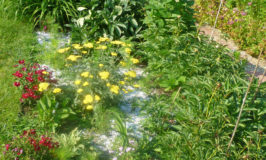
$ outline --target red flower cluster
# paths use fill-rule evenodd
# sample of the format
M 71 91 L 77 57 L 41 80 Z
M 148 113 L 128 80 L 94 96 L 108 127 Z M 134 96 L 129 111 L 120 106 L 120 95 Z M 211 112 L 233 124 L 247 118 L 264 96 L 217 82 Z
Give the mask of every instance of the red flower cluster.
M 37 63 L 33 64 L 26 64 L 24 60 L 19 60 L 18 65 L 14 65 L 15 68 L 19 67 L 18 68 L 18 69 L 15 73 L 11 74 L 15 77 L 16 80 L 13 85 L 17 87 L 22 86 L 23 90 L 22 95 L 20 101 L 22 102 L 26 99 L 35 100 L 40 98 L 40 94 L 38 91 L 38 86 L 40 82 L 50 81 L 51 79 L 51 72 L 47 72 L 47 70 L 46 68 L 44 69 L 38 64 Z
M 37 152 L 40 154 L 47 153 L 48 151 L 49 150 L 60 147 L 58 142 L 53 142 L 52 138 L 44 135 L 43 134 L 40 138 L 37 134 L 35 129 L 31 129 L 27 131 L 23 131 L 22 135 L 19 136 L 19 138 L 13 138 L 13 141 L 8 144 L 5 145 L 5 150 L 4 154 L 6 155 L 10 155 L 10 154 L 17 159 L 18 159 L 23 156 L 26 156 L 25 154 L 23 155 L 24 151 L 26 153 L 31 153 L 33 154 Z

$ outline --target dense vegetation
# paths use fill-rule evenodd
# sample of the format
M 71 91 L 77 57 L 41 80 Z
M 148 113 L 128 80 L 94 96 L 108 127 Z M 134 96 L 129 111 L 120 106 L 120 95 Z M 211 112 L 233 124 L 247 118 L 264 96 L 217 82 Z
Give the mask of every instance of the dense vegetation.
M 217 27 L 226 33 L 232 38 L 239 44 L 240 49 L 246 50 L 248 53 L 255 57 L 259 55 L 260 46 L 265 46 L 265 6 L 263 0 L 256 0 L 252 1 L 248 0 L 227 0 L 223 2 L 221 11 L 219 15 L 217 23 Z M 200 24 L 209 24 L 213 26 L 218 9 L 220 0 L 197 0 L 196 3 L 195 8 L 197 12 L 196 17 Z
M 198 15 L 197 20 L 214 22 L 206 16 L 205 11 L 210 4 L 216 12 L 218 1 L 197 1 L 196 11 L 192 10 L 195 2 L 183 0 L 132 0 L 94 0 L 88 1 L 82 0 L 60 1 L 46 0 L 40 1 L 30 0 L 12 1 L 0 0 L 0 70 L 1 74 L 0 85 L 0 136 L 0 159 L 113 159 L 192 159 L 262 159 L 266 157 L 265 130 L 265 105 L 266 88 L 265 83 L 259 84 L 258 79 L 253 80 L 232 146 L 228 150 L 228 145 L 238 116 L 243 99 L 248 87 L 249 79 L 244 69 L 246 62 L 239 59 L 237 52 L 231 57 L 226 54 L 229 50 L 213 42 L 208 42 L 208 38 L 198 34 L 196 26 L 196 20 L 193 15 Z M 130 134 L 126 127 L 126 121 L 127 115 L 118 106 L 123 103 L 123 96 L 140 89 L 147 91 L 149 98 L 143 101 L 133 101 L 145 118 L 142 122 L 142 135 L 138 139 Z M 263 49 L 263 32 L 257 32 L 254 41 L 244 39 L 248 29 L 243 27 L 237 31 L 237 25 L 228 30 L 219 19 L 218 25 L 230 33 L 234 38 L 239 39 L 243 48 L 253 47 L 252 54 L 257 55 Z M 106 153 L 95 145 L 95 134 L 101 134 L 111 130 L 113 125 L 120 136 L 116 139 L 113 147 L 114 153 Z M 251 3 L 257 10 L 248 11 L 250 21 L 245 21 L 248 27 L 254 31 L 261 27 L 263 18 L 260 0 Z M 50 43 L 38 44 L 34 30 L 43 30 L 52 32 L 54 36 Z M 62 44 L 57 38 L 57 31 L 69 31 L 71 35 L 70 42 Z M 234 11 L 231 8 L 247 6 L 248 1 L 226 1 L 228 12 Z M 136 72 L 136 67 L 145 70 L 144 76 L 140 77 Z

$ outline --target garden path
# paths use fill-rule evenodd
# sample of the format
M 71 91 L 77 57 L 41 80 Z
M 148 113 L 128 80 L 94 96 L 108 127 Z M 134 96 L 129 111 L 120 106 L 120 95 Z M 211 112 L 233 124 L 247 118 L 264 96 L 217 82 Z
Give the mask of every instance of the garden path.
M 225 37 L 223 33 L 220 30 L 207 25 L 206 25 L 199 27 L 200 33 L 201 34 L 203 34 L 209 37 L 214 29 L 213 36 L 213 40 L 222 45 L 225 46 L 233 52 L 229 53 L 230 55 L 235 51 L 239 51 L 240 53 L 240 58 L 242 59 L 246 59 L 248 62 L 245 68 L 246 72 L 251 75 L 252 75 L 253 72 L 255 68 L 257 61 L 257 59 L 251 56 L 244 51 L 240 51 L 239 48 L 231 38 L 229 38 Z M 266 82 L 266 76 L 263 76 L 264 70 L 266 70 L 266 60 L 262 59 L 261 58 L 259 65 L 257 66 L 259 66 L 255 75 L 257 78 L 263 82 Z

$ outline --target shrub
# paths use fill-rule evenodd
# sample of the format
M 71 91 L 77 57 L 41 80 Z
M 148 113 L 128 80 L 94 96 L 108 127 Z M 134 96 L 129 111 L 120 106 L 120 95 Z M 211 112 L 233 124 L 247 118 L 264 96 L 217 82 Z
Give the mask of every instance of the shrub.
M 112 101 L 118 99 L 122 93 L 128 93 L 133 89 L 127 88 L 127 85 L 131 84 L 136 87 L 140 86 L 133 81 L 137 76 L 135 71 L 133 71 L 131 67 L 135 64 L 139 63 L 139 60 L 130 55 L 132 51 L 131 45 L 121 41 L 112 41 L 108 38 L 101 37 L 96 43 L 91 42 L 87 42 L 83 44 L 73 44 L 69 47 L 63 48 L 58 50 L 56 54 L 60 54 L 66 58 L 66 68 L 62 71 L 66 73 L 70 77 L 75 79 L 70 82 L 76 92 L 76 104 L 82 107 L 76 108 L 81 112 L 85 114 L 90 112 L 99 106 L 110 106 Z
M 75 18 L 74 23 L 76 25 L 71 25 L 72 35 L 73 40 L 79 42 L 83 39 L 87 39 L 92 40 L 104 35 L 114 39 L 118 39 L 123 36 L 128 37 L 136 37 L 143 28 L 143 23 L 142 23 L 144 16 L 145 11 L 143 7 L 147 0 L 133 0 L 129 1 L 117 0 L 93 0 L 89 2 L 87 1 L 81 0 L 78 7 L 79 13 L 77 17 Z

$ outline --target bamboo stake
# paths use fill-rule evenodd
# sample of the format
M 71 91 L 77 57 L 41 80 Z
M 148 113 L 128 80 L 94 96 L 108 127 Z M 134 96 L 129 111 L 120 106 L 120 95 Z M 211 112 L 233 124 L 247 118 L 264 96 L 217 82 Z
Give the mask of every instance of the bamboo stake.
M 223 2 L 223 0 L 221 0 L 220 3 L 218 11 L 216 17 L 215 21 L 212 32 L 211 31 L 211 35 L 209 41 L 211 41 L 213 36 L 214 32 L 218 19 L 220 12 Z
M 242 103 L 238 117 L 237 121 L 235 125 L 235 127 L 232 134 L 229 144 L 228 143 L 227 153 L 227 155 L 230 148 L 236 132 L 238 127 L 239 123 L 241 117 L 245 102 L 247 98 L 248 93 L 250 89 L 252 83 L 256 72 L 257 70 L 261 55 L 262 55 L 263 51 L 263 49 L 262 49 L 259 55 L 255 69 L 250 80 L 247 90 L 243 99 Z

